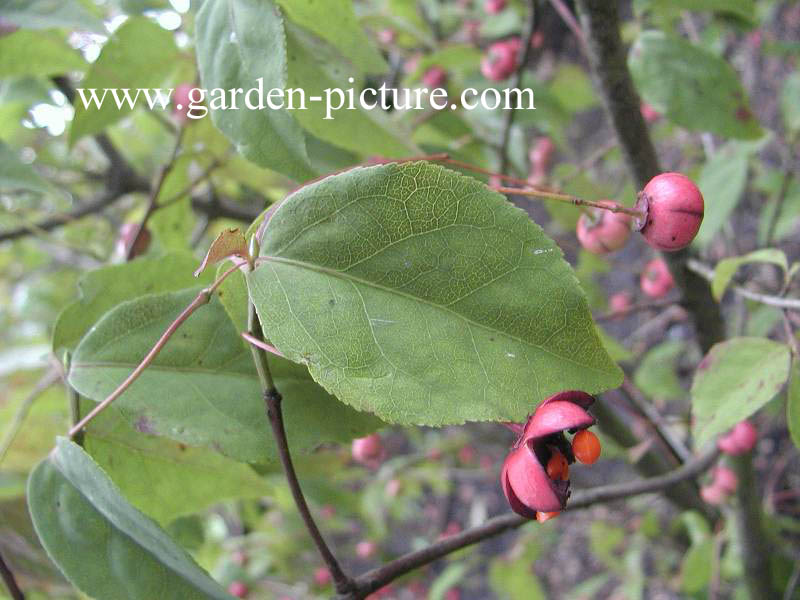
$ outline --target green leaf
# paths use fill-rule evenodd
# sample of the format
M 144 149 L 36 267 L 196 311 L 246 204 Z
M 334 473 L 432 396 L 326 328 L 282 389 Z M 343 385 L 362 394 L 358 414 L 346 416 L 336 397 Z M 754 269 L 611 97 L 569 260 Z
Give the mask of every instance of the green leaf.
M 786 129 L 794 133 L 800 132 L 800 102 L 797 101 L 800 96 L 800 72 L 795 71 L 785 79 L 780 96 L 783 119 Z
M 249 299 L 248 292 L 244 274 L 240 269 L 227 277 L 218 290 L 217 294 L 219 299 L 238 333 L 248 330 Z M 217 277 L 220 277 L 230 266 L 226 264 L 221 264 L 217 270 Z
M 30 516 L 25 495 L 25 485 L 28 477 L 27 472 L 22 481 L 22 492 L 18 497 L 0 501 L 0 531 L 4 532 L 0 547 L 11 571 L 22 579 L 26 597 L 32 600 L 48 600 L 52 598 L 64 599 L 76 597 L 74 589 L 48 557 L 37 536 Z M 47 591 L 47 595 L 37 595 L 33 588 Z
M 47 29 L 56 28 L 73 29 L 103 34 L 107 33 L 102 20 L 86 10 L 83 4 L 77 0 L 0 0 L 0 12 L 5 20 L 25 29 Z
M 288 65 L 288 88 L 305 90 L 306 100 L 306 109 L 293 111 L 294 117 L 311 133 L 321 139 L 342 148 L 362 154 L 373 154 L 388 157 L 406 156 L 414 149 L 394 131 L 394 126 L 381 109 L 365 110 L 356 105 L 355 110 L 348 110 L 345 95 L 341 98 L 343 109 L 327 111 L 325 102 L 310 101 L 312 97 L 326 98 L 326 89 L 358 87 L 359 82 L 349 83 L 348 78 L 352 76 L 352 65 L 342 60 L 337 60 L 335 53 L 326 43 L 291 24 L 286 25 L 286 34 Z M 332 93 L 331 106 L 337 106 L 340 98 L 337 94 Z M 369 103 L 375 100 L 370 96 L 365 96 Z
M 676 364 L 680 356 L 684 353 L 685 343 L 679 340 L 674 340 L 661 343 L 649 350 L 642 359 L 634 374 L 634 382 L 644 393 L 649 398 L 664 400 L 679 398 L 686 394 L 681 386 L 676 371 Z
M 709 584 L 712 574 L 712 566 L 714 562 L 714 550 L 713 546 L 714 542 L 712 538 L 706 538 L 690 547 L 683 559 L 681 570 L 681 576 L 682 580 L 681 585 L 683 591 L 688 594 L 694 594 L 700 592 Z
M 163 436 L 191 446 L 210 447 L 223 454 L 244 462 L 269 463 L 276 459 L 275 445 L 271 437 L 261 392 L 251 354 L 239 336 L 216 296 L 209 304 L 198 309 L 177 331 L 151 365 L 113 405 L 139 432 Z M 81 341 L 74 353 L 68 381 L 80 393 L 99 403 L 129 375 L 176 317 L 197 296 L 198 288 L 179 292 L 147 296 L 121 304 L 106 314 Z M 327 441 L 345 442 L 377 429 L 382 424 L 370 415 L 358 413 L 334 400 L 312 381 L 304 367 L 271 355 L 269 361 L 276 384 L 285 399 L 283 404 L 290 447 L 297 451 L 308 451 Z
M 716 265 L 712 282 L 712 290 L 714 297 L 717 301 L 721 300 L 732 278 L 740 266 L 756 262 L 762 262 L 771 263 L 780 266 L 786 274 L 788 267 L 788 263 L 785 253 L 780 250 L 767 248 L 755 251 L 742 256 L 726 258 L 722 260 Z
M 0 37 L 0 77 L 27 76 L 45 76 L 61 74 L 72 71 L 84 71 L 88 65 L 81 55 L 66 42 L 63 35 L 52 32 L 40 32 L 24 30 L 20 30 L 12 34 Z
M 22 190 L 32 191 L 42 194 L 59 194 L 48 181 L 38 174 L 30 164 L 23 163 L 13 149 L 0 140 L 0 193 L 13 193 Z
M 789 383 L 787 398 L 787 422 L 789 431 L 792 439 L 795 445 L 800 449 L 800 362 L 795 358 L 792 366 Z
M 767 339 L 740 337 L 716 344 L 699 365 L 692 386 L 693 433 L 699 447 L 730 428 L 735 424 L 751 416 L 778 393 L 786 381 L 789 373 L 790 353 L 787 346 Z
M 123 100 L 122 94 L 126 88 L 130 91 L 130 99 L 137 98 L 137 108 L 147 108 L 145 93 L 140 91 L 158 87 L 174 69 L 179 54 L 171 33 L 145 17 L 134 17 L 127 20 L 113 35 L 103 47 L 99 57 L 89 70 L 85 79 L 81 83 L 76 100 L 81 100 L 81 89 L 89 105 L 85 107 L 83 101 L 76 101 L 74 117 L 69 134 L 69 140 L 72 145 L 83 136 L 98 133 L 132 112 L 133 108 Z M 99 109 L 90 99 L 91 89 L 96 89 L 97 98 L 105 97 L 102 105 Z M 118 107 L 110 90 L 118 91 L 121 103 Z M 156 102 L 155 109 L 160 110 L 161 106 Z
M 567 388 L 597 392 L 620 384 L 622 373 L 602 348 L 580 287 L 559 249 L 525 213 L 473 179 L 423 161 L 355 169 L 302 188 L 282 202 L 265 228 L 260 266 L 248 276 L 248 286 L 268 338 L 287 358 L 307 365 L 315 379 L 345 403 L 395 423 L 440 425 L 470 420 L 522 420 L 545 397 Z
M 266 496 L 271 488 L 251 467 L 231 460 L 211 450 L 191 447 L 169 440 L 136 432 L 112 407 L 89 424 L 84 444 L 85 449 L 114 482 L 125 497 L 137 508 L 163 525 L 180 516 L 198 512 L 219 501 L 228 498 Z
M 236 88 L 249 90 L 258 85 L 258 80 L 262 78 L 266 103 L 268 90 L 286 87 L 287 55 L 283 20 L 278 9 L 271 0 L 220 0 L 204 3 L 197 16 L 196 44 L 198 65 L 203 84 L 206 89 L 219 88 L 226 90 Z M 315 176 L 308 159 L 303 131 L 287 110 L 250 110 L 245 107 L 238 110 L 212 110 L 211 115 L 214 123 L 237 147 L 240 153 L 253 162 L 301 181 Z
M 29 509 L 38 535 L 50 557 L 75 586 L 88 595 L 106 600 L 150 600 L 157 598 L 204 599 L 213 598 L 227 600 L 231 598 L 205 571 L 156 524 L 131 506 L 105 474 L 79 446 L 60 437 L 53 453 L 31 473 L 28 488 Z
M 726 61 L 696 46 L 658 31 L 646 31 L 640 34 L 629 53 L 628 63 L 637 86 L 644 100 L 675 123 L 691 130 L 706 131 L 728 137 L 748 139 L 759 138 L 762 134 L 762 130 L 750 111 L 745 94 L 736 72 Z
M 369 73 L 385 73 L 389 67 L 373 43 L 360 26 L 356 18 L 352 1 L 348 0 L 326 0 L 325 4 L 313 0 L 276 0 L 290 20 L 326 40 L 351 62 L 358 72 L 351 73 L 354 77 L 358 74 Z
M 124 301 L 145 295 L 180 290 L 198 283 L 209 283 L 212 279 L 212 274 L 205 274 L 196 280 L 192 274 L 197 265 L 197 259 L 188 253 L 175 253 L 156 258 L 141 258 L 128 263 L 100 268 L 86 273 L 78 284 L 80 299 L 67 307 L 58 317 L 53 334 L 53 351 L 59 357 L 64 349 L 73 350 L 84 335 L 107 311 Z
M 636 0 L 645 7 L 660 11 L 679 12 L 685 10 L 689 10 L 698 12 L 705 11 L 711 11 L 730 14 L 740 17 L 748 21 L 755 21 L 755 0 Z
M 698 185 L 703 195 L 705 203 L 705 214 L 694 243 L 703 248 L 710 243 L 716 234 L 727 222 L 737 205 L 744 191 L 747 179 L 748 166 L 750 155 L 749 149 L 735 143 L 730 143 L 718 150 L 704 166 L 698 181 Z

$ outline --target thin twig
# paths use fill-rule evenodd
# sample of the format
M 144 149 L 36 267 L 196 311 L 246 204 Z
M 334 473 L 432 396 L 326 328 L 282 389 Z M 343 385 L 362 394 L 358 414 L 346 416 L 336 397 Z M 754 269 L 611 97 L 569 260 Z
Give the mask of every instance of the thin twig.
M 761 303 L 767 305 L 779 308 L 800 311 L 800 299 L 788 298 L 756 292 L 734 284 L 729 287 L 735 292 L 744 297 Z M 687 268 L 691 271 L 699 275 L 709 281 L 713 280 L 714 274 L 714 269 L 695 259 L 689 259 L 687 262 Z
M 800 563 L 799 561 L 794 569 L 783 595 L 783 600 L 791 600 L 795 597 L 794 593 L 800 583 Z
M 522 55 L 517 65 L 511 88 L 520 90 L 524 73 L 532 52 L 532 40 L 540 21 L 540 0 L 528 0 L 529 16 L 526 27 L 525 33 L 522 37 Z M 505 114 L 499 150 L 500 166 L 499 171 L 504 174 L 508 167 L 508 146 L 510 139 L 510 135 L 516 111 L 514 110 L 507 110 Z
M 561 0 L 550 0 L 551 4 L 567 26 L 575 36 L 583 53 L 587 58 L 589 55 L 589 50 L 587 41 L 584 33 L 568 6 Z
M 645 418 L 650 424 L 662 441 L 679 462 L 683 463 L 691 459 L 691 453 L 683 441 L 673 434 L 659 412 L 633 383 L 627 376 L 623 381 L 622 388 L 627 397 L 634 406 Z
M 282 353 L 274 347 L 259 339 L 255 337 L 248 332 L 242 332 L 241 337 L 251 344 L 259 348 L 277 356 L 284 357 Z
M 509 530 L 520 527 L 530 521 L 515 514 L 508 514 L 490 519 L 482 525 L 448 537 L 420 550 L 408 553 L 382 566 L 367 572 L 356 578 L 356 593 L 341 596 L 342 600 L 360 598 L 379 589 L 395 579 L 417 568 L 433 562 L 451 553 Z M 715 446 L 711 446 L 701 454 L 689 461 L 679 468 L 661 476 L 624 483 L 597 487 L 575 493 L 569 502 L 568 510 L 574 510 L 595 504 L 663 490 L 694 477 L 708 469 L 720 455 Z
M 527 189 L 511 188 L 500 186 L 490 186 L 495 190 L 503 194 L 516 195 L 544 198 L 578 206 L 586 206 L 609 211 L 616 213 L 622 213 L 630 215 L 637 218 L 643 217 L 643 214 L 637 210 L 628 208 L 616 203 L 607 205 L 600 202 L 583 199 L 572 195 L 554 192 L 549 192 L 537 189 Z
M 37 223 L 28 224 L 0 233 L 0 242 L 12 240 L 34 234 L 39 234 L 51 231 L 87 216 L 99 213 L 113 204 L 126 194 L 137 191 L 146 191 L 148 187 L 140 187 L 127 187 L 123 189 L 108 189 L 96 199 L 85 204 L 78 206 L 68 213 L 45 219 Z
M 0 574 L 8 590 L 12 600 L 24 600 L 25 596 L 19 587 L 13 573 L 10 569 L 1 555 L 0 556 Z
M 26 398 L 22 401 L 6 431 L 0 444 L 0 465 L 3 462 L 9 450 L 21 428 L 33 404 L 45 390 L 60 380 L 60 374 L 57 369 L 53 368 L 46 372 L 36 384 Z
M 310 535 L 330 573 L 338 594 L 352 593 L 355 588 L 353 579 L 345 573 L 327 544 L 310 511 L 294 467 L 287 439 L 281 406 L 282 396 L 276 388 L 271 373 L 265 349 L 259 347 L 264 341 L 263 330 L 254 305 L 251 301 L 248 308 L 248 338 L 260 343 L 250 345 L 251 350 L 262 388 L 267 414 L 285 476 L 298 511 Z M 258 256 L 257 240 L 252 239 L 250 250 L 251 256 Z M 254 268 L 256 262 L 251 259 L 250 268 Z
M 126 252 L 126 260 L 129 261 L 134 258 L 137 250 L 137 244 L 146 227 L 149 218 L 155 213 L 158 208 L 158 198 L 165 182 L 168 176 L 172 171 L 175 165 L 183 140 L 185 128 L 181 126 L 168 162 L 163 166 L 155 183 L 151 189 L 146 210 L 132 237 Z
M 237 264 L 230 268 L 208 287 L 200 291 L 197 296 L 178 316 L 166 330 L 141 362 L 129 376 L 106 398 L 96 406 L 84 417 L 68 431 L 68 437 L 73 438 L 90 422 L 101 412 L 126 391 L 130 386 L 154 360 L 175 332 L 197 309 L 210 301 L 214 292 L 230 274 L 241 267 Z

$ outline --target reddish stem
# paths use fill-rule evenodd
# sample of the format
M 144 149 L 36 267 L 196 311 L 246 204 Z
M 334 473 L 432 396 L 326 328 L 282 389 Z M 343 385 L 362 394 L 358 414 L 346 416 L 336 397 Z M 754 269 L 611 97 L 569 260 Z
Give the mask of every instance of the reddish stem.
M 68 431 L 68 437 L 72 438 L 94 419 L 101 412 L 126 391 L 153 361 L 180 326 L 200 307 L 208 303 L 213 293 L 224 281 L 229 275 L 241 267 L 237 264 L 230 268 L 208 287 L 200 291 L 197 297 L 179 315 L 167 329 L 133 372 L 105 399 L 96 406 L 84 417 Z

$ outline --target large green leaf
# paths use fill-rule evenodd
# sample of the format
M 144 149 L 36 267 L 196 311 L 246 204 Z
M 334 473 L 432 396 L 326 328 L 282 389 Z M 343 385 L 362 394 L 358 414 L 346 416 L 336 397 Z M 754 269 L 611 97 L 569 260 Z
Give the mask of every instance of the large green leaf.
M 745 94 L 736 72 L 726 61 L 696 46 L 658 31 L 646 31 L 640 34 L 630 51 L 628 63 L 637 86 L 645 101 L 677 124 L 692 130 L 706 131 L 729 137 L 750 139 L 759 137 L 762 133 L 759 124 L 750 111 Z
M 524 213 L 475 180 L 429 163 L 407 163 L 355 169 L 300 189 L 280 204 L 265 229 L 260 266 L 248 276 L 249 289 L 268 337 L 288 358 L 307 365 L 316 380 L 346 403 L 394 423 L 438 425 L 483 420 L 522 420 L 544 397 L 567 388 L 597 392 L 620 384 L 621 372 L 605 352 L 590 317 L 583 292 L 557 246 Z
M 217 298 L 197 311 L 185 322 L 142 376 L 116 401 L 115 406 L 140 432 L 163 436 L 193 446 L 209 447 L 238 460 L 254 463 L 274 462 L 276 454 L 252 357 Z M 95 401 L 103 400 L 132 371 L 171 323 L 196 295 L 197 288 L 180 292 L 146 296 L 124 303 L 107 313 L 83 339 L 75 351 L 68 380 L 80 393 Z M 333 399 L 311 379 L 304 367 L 272 355 L 269 360 L 276 384 L 284 397 L 284 413 L 290 446 L 299 451 L 309 450 L 326 441 L 346 441 L 377 429 L 381 423 L 370 415 L 358 413 Z
M 288 87 L 305 90 L 307 101 L 305 110 L 295 110 L 293 114 L 306 129 L 319 138 L 337 146 L 363 154 L 373 154 L 391 157 L 408 155 L 414 149 L 394 129 L 393 124 L 380 109 L 366 110 L 359 107 L 357 103 L 354 110 L 347 109 L 346 98 L 332 93 L 331 108 L 342 102 L 342 110 L 328 110 L 324 101 L 313 101 L 314 96 L 325 100 L 327 89 L 358 87 L 359 82 L 349 83 L 348 78 L 352 76 L 352 67 L 347 61 L 337 60 L 328 44 L 293 25 L 287 23 Z M 371 96 L 367 96 L 366 100 L 371 103 L 376 100 Z
M 137 98 L 137 108 L 147 108 L 146 96 L 141 90 L 158 87 L 174 69 L 179 54 L 171 33 L 145 17 L 134 17 L 129 19 L 116 31 L 103 48 L 97 61 L 93 64 L 79 89 L 78 100 L 82 88 L 88 106 L 77 100 L 75 104 L 75 114 L 69 134 L 70 144 L 84 136 L 97 133 L 131 113 L 134 108 L 124 101 L 122 94 L 125 89 L 130 90 L 130 99 Z M 102 105 L 99 109 L 90 99 L 90 89 L 95 89 L 99 100 L 106 92 Z M 111 91 L 105 90 L 112 90 L 118 93 L 120 104 L 116 103 Z M 161 109 L 160 104 L 156 103 L 154 108 Z M 151 90 L 153 101 L 155 96 Z
M 180 290 L 199 283 L 192 275 L 199 261 L 189 253 L 176 253 L 156 258 L 141 258 L 128 263 L 105 267 L 86 273 L 78 284 L 80 299 L 66 307 L 59 316 L 54 329 L 53 338 L 53 350 L 58 356 L 64 349 L 73 350 L 86 332 L 109 310 L 123 301 L 145 295 Z M 203 273 L 199 279 L 200 283 L 210 282 L 213 277 L 211 273 Z
M 105 34 L 106 30 L 102 20 L 87 10 L 79 0 L 0 0 L 0 13 L 6 21 L 28 29 L 43 29 L 60 28 L 92 31 L 96 33 Z
M 78 445 L 60 437 L 53 453 L 31 473 L 28 488 L 28 504 L 36 531 L 50 557 L 74 585 L 88 595 L 105 600 L 152 600 L 156 598 L 207 599 L 214 598 L 227 600 L 231 598 L 204 570 L 157 525 L 130 505 L 106 475 Z
M 698 366 L 691 390 L 693 421 L 692 426 L 694 436 L 700 446 L 752 415 L 778 393 L 789 375 L 790 353 L 787 346 L 767 339 L 740 337 L 716 344 Z
M 219 0 L 204 3 L 197 16 L 197 58 L 203 84 L 206 89 L 219 88 L 227 90 L 232 88 L 253 89 L 262 78 L 265 97 L 271 89 L 286 88 L 287 55 L 283 20 L 278 9 L 271 0 Z M 245 107 L 238 110 L 212 110 L 211 115 L 215 125 L 235 144 L 243 155 L 254 162 L 299 180 L 309 179 L 315 175 L 310 166 L 302 130 L 287 110 L 250 110 Z
M 71 71 L 82 71 L 86 69 L 87 63 L 76 50 L 69 46 L 62 35 L 52 32 L 41 32 L 21 30 L 9 35 L 0 37 L 0 77 L 5 77 L 29 75 L 40 75 L 44 76 L 61 74 Z
M 349 60 L 359 72 L 351 75 L 366 73 L 382 73 L 388 70 L 386 62 L 358 23 L 351 0 L 327 0 L 323 3 L 312 0 L 277 0 L 277 2 L 293 22 L 307 29 L 327 41 Z
M 90 423 L 84 443 L 85 449 L 121 490 L 124 496 L 137 508 L 160 523 L 165 525 L 178 516 L 195 513 L 222 499 L 240 497 L 256 497 L 268 495 L 271 487 L 250 466 L 235 462 L 209 449 L 192 447 L 160 437 L 143 434 L 135 430 L 112 408 Z

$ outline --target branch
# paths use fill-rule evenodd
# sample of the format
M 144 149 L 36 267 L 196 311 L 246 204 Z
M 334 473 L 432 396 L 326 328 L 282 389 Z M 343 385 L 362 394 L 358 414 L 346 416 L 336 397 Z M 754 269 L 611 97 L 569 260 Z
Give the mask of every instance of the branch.
M 594 77 L 607 114 L 618 138 L 629 170 L 640 190 L 653 177 L 661 172 L 654 147 L 640 109 L 640 100 L 627 67 L 626 53 L 620 34 L 618 3 L 605 0 L 578 0 L 583 27 L 588 36 L 590 62 Z M 685 249 L 677 252 L 663 254 L 683 298 L 682 303 L 692 316 L 700 345 L 704 353 L 725 337 L 724 324 L 718 303 L 714 301 L 708 282 L 688 269 L 689 251 Z
M 67 214 L 46 219 L 36 224 L 25 225 L 15 229 L 0 233 L 0 242 L 12 240 L 33 234 L 51 231 L 83 217 L 100 212 L 117 201 L 120 197 L 133 192 L 146 192 L 150 187 L 148 181 L 136 173 L 127 161 L 119 152 L 106 134 L 101 133 L 94 136 L 95 141 L 109 162 L 109 167 L 103 177 L 106 183 L 106 190 L 95 200 L 77 207 Z M 57 88 L 63 93 L 70 103 L 74 104 L 75 94 L 74 90 L 66 77 L 59 76 L 51 78 Z
M 295 470 L 288 445 L 281 405 L 282 397 L 276 388 L 270 371 L 266 352 L 260 345 L 265 343 L 261 325 L 254 305 L 250 301 L 248 320 L 248 341 L 252 340 L 250 346 L 263 391 L 267 414 L 278 451 L 279 456 L 290 490 L 299 513 L 312 539 L 330 572 L 338 594 L 353 594 L 355 589 L 353 579 L 345 573 L 330 549 L 311 514 Z M 251 243 L 251 256 L 255 256 L 259 253 L 255 240 Z M 251 268 L 255 265 L 251 257 Z
M 24 600 L 25 596 L 19 587 L 12 572 L 3 559 L 2 555 L 0 555 L 0 574 L 8 590 L 12 600 Z
M 423 549 L 406 554 L 382 566 L 367 572 L 355 579 L 356 592 L 341 596 L 339 600 L 359 599 L 379 589 L 399 577 L 415 569 L 435 561 L 458 550 L 528 523 L 528 520 L 515 514 L 508 514 L 490 519 L 482 525 L 446 538 Z M 709 468 L 719 456 L 716 446 L 712 445 L 700 455 L 671 472 L 661 476 L 625 483 L 597 487 L 577 492 L 572 496 L 567 510 L 574 510 L 602 502 L 606 502 L 667 489 L 682 481 L 695 477 Z
M 127 378 L 106 398 L 96 406 L 84 417 L 68 431 L 68 437 L 72 439 L 101 412 L 126 391 L 153 361 L 176 331 L 196 310 L 210 301 L 214 292 L 232 272 L 240 268 L 238 263 L 225 272 L 208 287 L 200 291 L 197 296 L 178 316 L 166 330 L 141 362 Z
M 760 500 L 752 466 L 752 451 L 740 456 L 730 458 L 738 478 L 737 494 L 738 504 L 735 510 L 736 524 L 739 536 L 744 567 L 744 579 L 752 600 L 768 600 L 776 596 L 772 591 L 772 581 L 770 571 L 770 550 L 766 543 L 762 525 Z
M 800 299 L 788 298 L 755 292 L 741 286 L 735 285 L 729 286 L 735 293 L 744 297 L 761 303 L 767 305 L 783 309 L 800 311 Z M 714 269 L 694 259 L 687 260 L 687 268 L 709 282 L 714 278 Z
M 149 187 L 146 181 L 138 175 L 121 153 L 117 149 L 105 133 L 100 133 L 93 137 L 110 164 L 106 177 L 111 187 L 121 189 L 129 187 L 145 188 Z M 55 85 L 64 95 L 71 104 L 75 105 L 75 90 L 66 76 L 56 76 L 51 79 Z
M 68 213 L 47 219 L 35 224 L 26 225 L 15 229 L 0 233 L 0 242 L 12 240 L 33 234 L 51 231 L 86 216 L 99 213 L 106 208 L 114 203 L 125 194 L 133 192 L 144 192 L 148 191 L 148 186 L 140 187 L 135 187 L 120 189 L 108 189 L 97 199 L 77 207 Z
M 520 89 L 525 68 L 530 58 L 532 51 L 532 39 L 535 32 L 538 27 L 540 12 L 540 0 L 529 0 L 529 10 L 530 12 L 525 33 L 522 38 L 522 55 L 517 66 L 511 88 L 516 89 Z M 500 161 L 500 166 L 499 171 L 504 174 L 508 167 L 508 146 L 510 139 L 510 134 L 516 110 L 508 110 L 505 115 L 505 119 L 503 125 L 501 141 L 499 149 Z

